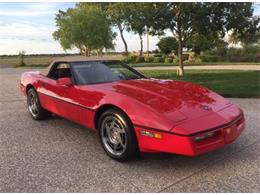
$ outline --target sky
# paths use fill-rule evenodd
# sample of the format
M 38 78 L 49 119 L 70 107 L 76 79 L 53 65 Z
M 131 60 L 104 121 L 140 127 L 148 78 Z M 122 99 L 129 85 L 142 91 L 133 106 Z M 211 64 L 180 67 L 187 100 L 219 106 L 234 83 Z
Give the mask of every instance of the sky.
M 4 2 L 0 2 L 0 55 L 9 55 L 18 54 L 20 51 L 25 50 L 27 54 L 40 54 L 61 53 L 65 53 L 58 42 L 53 39 L 52 34 L 56 30 L 55 21 L 55 14 L 60 10 L 64 10 L 75 6 L 75 3 L 61 2 L 53 3 L 49 2 L 41 3 L 20 3 L 14 2 L 10 3 Z M 138 51 L 140 47 L 139 37 L 132 33 L 125 32 L 125 37 L 128 44 L 129 51 Z M 124 46 L 119 36 L 117 36 L 114 42 L 116 43 L 115 50 L 118 51 L 124 51 Z M 154 50 L 159 39 L 158 37 L 150 37 L 149 41 L 150 45 L 150 50 Z M 255 8 L 254 15 L 260 15 L 260 4 L 254 4 Z M 74 53 L 79 51 L 76 49 L 66 51 L 69 53 Z M 144 37 L 144 50 L 146 50 L 146 37 Z M 118 31 L 115 28 L 114 30 L 119 35 Z

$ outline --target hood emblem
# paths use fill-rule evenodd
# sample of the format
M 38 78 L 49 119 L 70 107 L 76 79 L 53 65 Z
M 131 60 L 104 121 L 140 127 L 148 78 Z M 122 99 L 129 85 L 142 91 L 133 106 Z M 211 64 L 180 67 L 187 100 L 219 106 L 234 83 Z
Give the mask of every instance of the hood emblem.
M 212 110 L 209 106 L 205 105 L 201 105 L 201 108 L 204 110 L 211 111 Z

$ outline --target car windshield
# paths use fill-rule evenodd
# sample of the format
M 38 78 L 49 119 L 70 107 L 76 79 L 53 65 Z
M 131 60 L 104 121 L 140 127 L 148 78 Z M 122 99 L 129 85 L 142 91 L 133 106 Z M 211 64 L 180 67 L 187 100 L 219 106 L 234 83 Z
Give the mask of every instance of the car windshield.
M 74 73 L 75 81 L 78 85 L 92 84 L 103 83 L 111 82 L 121 80 L 139 79 L 144 77 L 143 75 L 127 65 L 119 61 L 85 61 L 83 62 L 75 62 L 71 63 L 71 67 L 72 67 Z

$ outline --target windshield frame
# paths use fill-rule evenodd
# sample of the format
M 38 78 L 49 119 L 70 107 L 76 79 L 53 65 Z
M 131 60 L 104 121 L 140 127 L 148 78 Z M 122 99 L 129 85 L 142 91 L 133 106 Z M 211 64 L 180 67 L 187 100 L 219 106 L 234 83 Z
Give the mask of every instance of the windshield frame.
M 137 80 L 135 79 L 124 79 L 112 81 L 99 82 L 91 83 L 81 84 L 77 83 L 77 80 L 74 65 L 80 63 L 87 63 L 98 62 L 102 63 L 107 66 L 106 62 L 107 63 L 111 63 L 115 62 L 122 66 L 123 67 L 127 69 L 140 77 L 136 79 L 147 79 L 147 77 L 135 69 L 123 62 L 119 60 L 92 60 L 90 61 L 77 61 L 69 62 L 72 75 L 74 78 L 73 77 L 74 83 L 74 85 L 91 85 L 100 84 L 116 82 L 120 81 L 129 80 Z M 84 66 L 83 64 L 82 66 Z

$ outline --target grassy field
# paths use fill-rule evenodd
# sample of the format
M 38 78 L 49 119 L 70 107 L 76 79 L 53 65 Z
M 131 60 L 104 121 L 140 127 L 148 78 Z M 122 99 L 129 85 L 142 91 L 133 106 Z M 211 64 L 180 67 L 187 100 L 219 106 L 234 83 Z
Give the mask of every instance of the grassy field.
M 53 60 L 58 57 L 44 56 L 25 56 L 24 59 L 25 64 L 29 66 L 47 66 Z M 14 67 L 18 65 L 20 61 L 18 57 L 17 56 L 14 56 L 10 57 L 0 57 L 0 66 L 7 65 L 12 66 Z
M 187 70 L 184 77 L 176 77 L 176 71 L 172 70 L 144 70 L 142 71 L 146 76 L 150 77 L 163 79 L 167 79 L 182 80 L 197 83 L 202 85 L 226 97 L 237 97 L 250 98 L 254 97 L 256 98 L 260 98 L 260 71 L 245 71 L 223 70 Z
M 57 56 L 39 55 L 37 56 L 25 56 L 24 59 L 24 63 L 29 67 L 45 67 L 49 65 L 54 59 L 60 58 L 63 56 Z M 16 67 L 20 62 L 19 57 L 17 56 L 0 56 L 0 68 L 1 66 L 5 66 L 7 65 L 12 67 Z M 112 59 L 117 59 L 121 60 L 122 58 L 122 56 L 116 55 L 112 55 L 108 57 Z
M 54 56 L 42 55 L 44 56 L 38 55 L 40 56 L 26 56 L 24 57 L 24 61 L 27 67 L 28 66 L 39 67 L 43 67 L 49 65 L 51 62 L 52 61 L 57 58 L 59 58 L 62 56 Z M 3 66 L 9 66 L 14 67 L 18 65 L 20 61 L 18 56 L 0 56 L 0 67 Z M 254 62 L 239 62 L 241 63 L 233 62 L 213 62 L 209 63 L 191 64 L 186 64 L 187 66 L 198 65 L 232 65 L 260 65 L 260 63 Z M 130 64 L 131 66 L 136 67 L 146 67 L 165 66 L 176 66 L 176 64 L 170 63 L 137 63 L 135 64 Z M 119 55 L 116 55 L 112 56 L 108 56 L 114 59 L 119 59 L 119 60 L 123 58 L 123 56 Z

